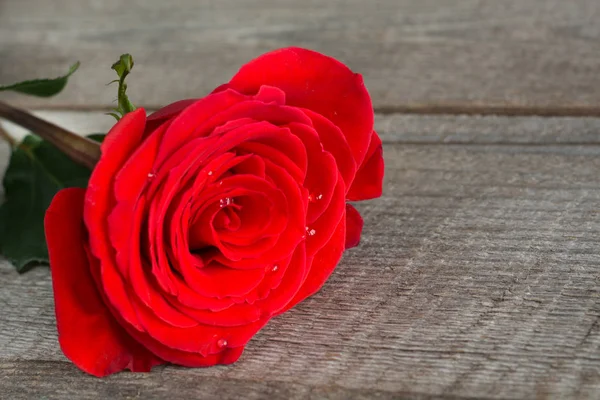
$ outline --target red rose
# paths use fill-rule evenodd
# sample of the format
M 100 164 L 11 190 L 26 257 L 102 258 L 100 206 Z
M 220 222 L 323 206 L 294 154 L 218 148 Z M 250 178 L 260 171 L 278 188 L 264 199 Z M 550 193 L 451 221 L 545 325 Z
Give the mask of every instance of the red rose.
M 167 362 L 188 366 L 206 366 L 236 362 L 250 338 L 271 319 L 318 291 L 332 272 L 345 249 L 358 244 L 362 227 L 361 215 L 345 200 L 361 200 L 381 196 L 383 169 L 381 141 L 373 130 L 373 109 L 361 77 L 334 59 L 308 50 L 290 48 L 268 53 L 244 66 L 231 81 L 203 99 L 176 102 L 147 117 L 143 109 L 125 115 L 108 134 L 102 146 L 102 154 L 86 189 L 65 189 L 57 194 L 47 212 L 45 223 L 51 267 L 60 345 L 66 356 L 87 373 L 102 376 L 122 370 L 147 371 L 154 365 Z

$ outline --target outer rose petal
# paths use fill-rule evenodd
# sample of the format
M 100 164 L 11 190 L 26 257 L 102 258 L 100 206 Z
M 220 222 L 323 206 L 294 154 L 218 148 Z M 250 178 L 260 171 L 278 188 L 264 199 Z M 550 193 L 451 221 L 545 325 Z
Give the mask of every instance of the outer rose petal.
M 265 54 L 243 66 L 227 86 L 246 94 L 255 94 L 263 84 L 278 87 L 286 93 L 286 105 L 307 108 L 325 116 L 341 129 L 347 139 L 357 164 L 363 161 L 371 136 L 374 120 L 371 100 L 360 75 L 354 73 L 339 61 L 314 51 L 298 48 L 285 48 Z
M 371 141 L 365 158 L 358 170 L 354 180 L 347 194 L 347 200 L 358 201 L 376 198 L 382 196 L 382 190 L 384 171 L 384 166 L 382 146 L 381 140 L 375 131 L 373 131 Z
M 188 99 L 184 100 L 181 100 L 170 104 L 151 114 L 147 117 L 146 128 L 146 133 L 147 135 L 151 133 L 167 120 L 174 117 L 180 113 L 186 108 L 198 100 L 196 99 Z
M 100 266 L 101 271 L 98 275 L 101 279 L 98 284 L 126 321 L 138 329 L 142 329 L 134 310 L 129 300 L 125 283 L 118 269 L 114 255 L 114 250 L 111 245 L 107 230 L 107 218 L 113 205 L 112 187 L 115 176 L 139 146 L 143 139 L 146 118 L 144 109 L 140 108 L 127 114 L 110 130 L 101 146 L 102 154 L 91 175 L 86 193 L 86 205 L 83 212 L 83 218 L 89 232 L 94 232 L 88 239 L 91 251 L 102 262 Z M 96 277 L 95 270 L 91 274 Z
M 344 245 L 346 234 L 346 217 L 343 215 L 328 243 L 316 253 L 312 260 L 307 260 L 310 269 L 307 277 L 299 291 L 295 296 L 282 310 L 278 312 L 278 315 L 290 309 L 300 302 L 319 291 L 332 273 L 340 260 L 344 251 Z
M 198 353 L 189 353 L 170 348 L 155 340 L 146 333 L 138 330 L 129 325 L 110 304 L 106 296 L 101 292 L 99 292 L 102 300 L 112 312 L 114 317 L 129 334 L 138 342 L 150 351 L 165 361 L 184 366 L 193 367 L 197 367 L 212 366 L 218 364 L 229 364 L 235 362 L 240 357 L 243 352 L 243 346 L 231 348 L 227 348 L 219 353 L 205 357 Z M 96 282 L 100 282 L 99 274 L 99 260 L 94 257 L 88 252 L 88 261 L 92 268 L 90 269 Z
M 183 100 L 180 100 L 163 107 L 155 112 L 147 116 L 148 121 L 152 121 L 159 120 L 162 122 L 167 119 L 174 117 L 186 108 L 194 103 L 198 101 L 198 99 L 187 99 Z
M 364 222 L 361 216 L 357 210 L 350 204 L 346 204 L 346 239 L 345 248 L 348 249 L 356 246 L 360 243 L 360 239 L 363 226 Z
M 64 353 L 73 363 L 86 372 L 99 377 L 127 369 L 136 372 L 147 372 L 154 366 L 164 362 L 132 339 L 116 321 L 101 299 L 90 272 L 84 244 L 87 239 L 82 217 L 85 189 L 73 188 L 60 191 L 54 198 L 45 216 L 45 231 L 49 250 L 59 342 Z

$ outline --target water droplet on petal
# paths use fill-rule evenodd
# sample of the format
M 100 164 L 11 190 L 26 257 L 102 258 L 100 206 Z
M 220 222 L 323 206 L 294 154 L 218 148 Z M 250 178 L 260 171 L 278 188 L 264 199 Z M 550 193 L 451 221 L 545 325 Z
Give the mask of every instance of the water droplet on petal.
M 271 270 L 271 272 L 277 272 L 278 268 L 279 268 L 278 265 L 274 265 Z
M 220 199 L 219 204 L 221 208 L 223 208 L 230 205 L 234 202 L 232 198 L 227 197 L 227 198 Z
M 209 176 L 212 176 L 213 175 L 213 171 L 211 169 L 208 173 Z
M 152 172 L 151 172 L 147 174 L 147 176 L 149 179 L 153 179 L 156 175 Z
M 228 343 L 227 340 L 223 339 L 219 339 L 217 342 L 217 346 L 221 348 L 226 347 Z
M 314 236 L 316 234 L 316 230 L 314 229 L 312 229 L 307 226 L 306 228 L 306 232 L 308 236 Z
M 310 193 L 308 197 L 309 202 L 313 202 L 313 203 L 318 201 L 322 199 L 323 198 L 323 194 L 319 193 L 315 194 L 316 193 Z
M 219 186 L 223 185 L 223 181 L 221 181 L 223 180 L 219 181 L 219 184 L 218 182 Z

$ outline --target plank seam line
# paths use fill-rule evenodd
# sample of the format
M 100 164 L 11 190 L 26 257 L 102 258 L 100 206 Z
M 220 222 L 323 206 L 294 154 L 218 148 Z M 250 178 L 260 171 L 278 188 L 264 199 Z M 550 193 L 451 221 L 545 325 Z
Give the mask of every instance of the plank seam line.
M 432 104 L 410 104 L 394 106 L 381 106 L 373 108 L 376 114 L 385 115 L 401 114 L 424 115 L 458 115 L 481 116 L 536 117 L 600 117 L 600 105 L 545 106 L 537 105 L 526 106 L 516 105 L 504 105 L 500 104 L 496 105 L 460 104 Z
M 413 115 L 463 115 L 476 116 L 547 117 L 600 117 L 600 105 L 545 106 L 488 105 L 468 104 L 409 104 L 393 106 L 382 105 L 374 107 L 375 114 L 384 115 L 402 114 Z M 25 104 L 20 104 L 16 101 L 15 106 L 34 111 L 38 110 L 53 111 L 73 111 L 106 112 L 112 111 L 110 106 L 94 104 L 86 105 L 48 105 L 29 107 Z M 137 107 L 143 107 L 149 112 L 159 109 L 165 105 L 142 104 Z
M 578 147 L 582 146 L 595 147 L 600 146 L 600 142 L 594 141 L 584 142 L 586 141 L 576 142 L 520 142 L 516 141 L 492 142 L 478 142 L 456 141 L 424 141 L 398 140 L 387 138 L 382 139 L 382 143 L 388 145 L 426 146 L 443 146 L 447 145 L 458 146 L 489 146 L 522 147 Z

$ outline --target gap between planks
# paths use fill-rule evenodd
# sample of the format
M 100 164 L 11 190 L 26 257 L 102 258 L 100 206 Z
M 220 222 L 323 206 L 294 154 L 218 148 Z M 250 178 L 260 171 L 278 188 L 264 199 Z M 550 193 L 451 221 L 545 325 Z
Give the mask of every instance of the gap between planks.
M 375 114 L 375 128 L 384 143 L 395 143 L 409 145 L 466 145 L 535 146 L 600 146 L 600 117 L 551 117 L 529 116 L 502 116 L 492 115 L 488 116 L 450 115 L 420 115 L 396 113 L 396 114 Z M 114 119 L 101 111 L 58 111 L 53 109 L 33 110 L 35 115 L 80 134 L 106 132 L 114 125 Z M 2 120 L 2 124 L 8 133 L 18 139 L 22 138 L 28 131 Z
M 539 117 L 600 117 L 600 105 L 577 105 L 559 106 L 496 104 L 443 103 L 428 103 L 426 104 L 413 104 L 383 105 L 374 107 L 375 114 L 384 115 L 400 114 L 405 115 L 448 115 L 491 116 Z M 89 112 L 106 113 L 114 111 L 105 105 L 83 104 L 65 106 L 61 104 L 56 105 L 50 104 L 39 109 L 57 112 Z M 157 110 L 164 106 L 156 104 L 142 104 L 137 106 L 149 110 Z

